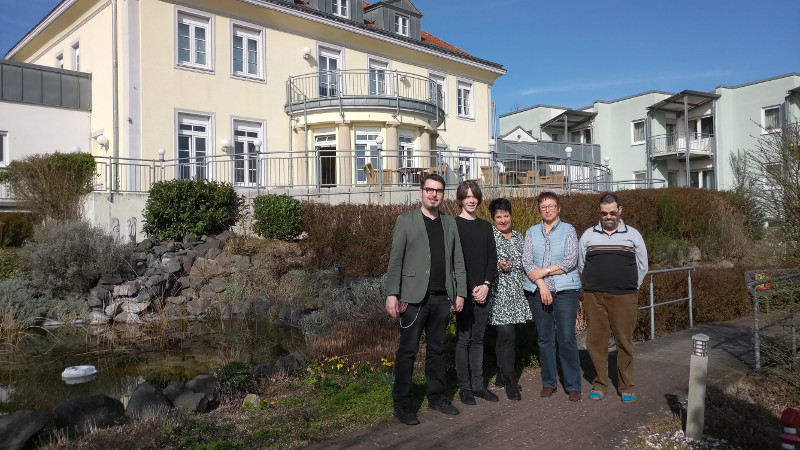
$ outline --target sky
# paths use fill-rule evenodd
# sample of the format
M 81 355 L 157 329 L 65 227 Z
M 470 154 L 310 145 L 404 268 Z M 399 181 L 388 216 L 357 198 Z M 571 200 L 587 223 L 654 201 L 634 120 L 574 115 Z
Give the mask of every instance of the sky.
M 730 86 L 800 71 L 800 0 L 674 0 L 662 3 L 645 0 L 411 0 L 423 15 L 421 28 L 477 57 L 501 64 L 508 72 L 494 83 L 493 93 L 498 115 L 538 104 L 576 108 L 588 107 L 596 100 L 612 100 L 651 90 L 678 92 L 685 90 L 709 91 L 720 85 Z M 3 55 L 49 12 L 60 0 L 0 0 L 0 51 Z

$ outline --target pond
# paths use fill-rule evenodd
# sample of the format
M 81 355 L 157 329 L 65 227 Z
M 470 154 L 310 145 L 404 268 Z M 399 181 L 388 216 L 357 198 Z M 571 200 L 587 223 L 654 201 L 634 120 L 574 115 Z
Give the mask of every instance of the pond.
M 197 375 L 207 373 L 214 367 L 237 361 L 255 365 L 273 362 L 279 357 L 296 350 L 305 351 L 305 345 L 302 333 L 295 329 L 257 321 L 195 321 L 142 325 L 116 325 L 112 328 L 76 327 L 68 326 L 53 330 L 31 329 L 13 350 L 4 345 L 0 352 L 0 413 L 24 409 L 50 410 L 61 401 L 76 396 L 103 393 L 115 399 L 129 394 L 144 380 L 162 388 L 172 380 L 185 381 Z M 62 380 L 61 373 L 67 366 L 95 365 L 99 373 L 93 381 L 81 384 L 68 384 Z

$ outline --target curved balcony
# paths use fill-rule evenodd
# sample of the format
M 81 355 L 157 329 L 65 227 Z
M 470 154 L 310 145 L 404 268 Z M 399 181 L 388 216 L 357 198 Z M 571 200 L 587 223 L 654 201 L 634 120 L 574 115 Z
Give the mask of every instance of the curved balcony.
M 410 113 L 424 116 L 429 120 L 434 120 L 437 126 L 443 121 L 442 94 L 440 87 L 436 82 L 426 77 L 402 72 L 372 69 L 363 70 L 324 71 L 292 77 L 287 80 L 287 98 L 285 110 L 289 114 L 301 112 L 314 112 L 330 110 L 346 111 L 361 110 L 385 110 L 393 114 Z

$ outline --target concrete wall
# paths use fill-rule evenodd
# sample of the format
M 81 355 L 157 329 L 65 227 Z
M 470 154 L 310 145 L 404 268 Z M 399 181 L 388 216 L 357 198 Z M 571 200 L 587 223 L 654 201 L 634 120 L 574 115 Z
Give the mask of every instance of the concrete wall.
M 1 166 L 33 154 L 61 152 L 66 153 L 71 152 L 73 147 L 80 147 L 82 151 L 88 151 L 91 147 L 91 142 L 89 130 L 90 122 L 89 112 L 52 107 L 9 102 L 0 102 L 0 132 L 7 133 L 5 153 Z

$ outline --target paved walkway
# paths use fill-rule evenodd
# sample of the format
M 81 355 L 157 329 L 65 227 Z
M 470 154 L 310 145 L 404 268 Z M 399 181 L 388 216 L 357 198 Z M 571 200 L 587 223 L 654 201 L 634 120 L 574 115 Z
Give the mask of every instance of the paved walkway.
M 590 401 L 585 395 L 591 388 L 590 380 L 584 379 L 584 398 L 579 402 L 569 402 L 562 389 L 547 400 L 538 396 L 541 387 L 538 371 L 528 371 L 521 381 L 523 400 L 518 402 L 508 400 L 501 389 L 495 389 L 501 401 L 493 404 L 477 398 L 478 406 L 463 406 L 457 399 L 453 402 L 462 412 L 457 416 L 448 416 L 424 408 L 419 411 L 420 426 L 407 426 L 394 421 L 316 444 L 312 448 L 338 449 L 395 448 L 515 448 L 536 447 L 550 449 L 613 448 L 634 437 L 638 427 L 654 420 L 668 417 L 671 405 L 679 398 L 686 398 L 692 341 L 690 336 L 701 332 L 710 336 L 709 351 L 709 386 L 723 386 L 743 375 L 753 364 L 751 319 L 739 319 L 729 322 L 703 325 L 649 341 L 636 344 L 635 375 L 638 399 L 637 403 L 623 405 L 615 392 L 610 392 L 602 401 Z M 587 358 L 582 357 L 584 370 L 591 365 Z

